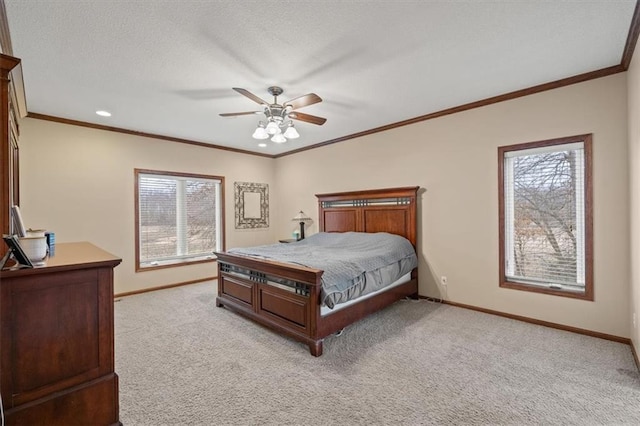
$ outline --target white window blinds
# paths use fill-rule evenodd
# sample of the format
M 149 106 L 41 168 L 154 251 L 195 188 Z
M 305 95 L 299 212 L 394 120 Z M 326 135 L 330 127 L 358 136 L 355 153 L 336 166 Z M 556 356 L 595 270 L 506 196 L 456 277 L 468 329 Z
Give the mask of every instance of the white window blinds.
M 563 289 L 581 291 L 585 285 L 585 171 L 583 142 L 578 142 L 523 150 L 507 151 L 504 155 L 504 194 L 505 276 L 510 281 Z
M 222 234 L 221 221 L 221 180 L 158 174 L 139 173 L 137 181 L 138 190 L 139 267 L 147 267 L 193 260 L 213 258 L 213 252 L 221 249 Z

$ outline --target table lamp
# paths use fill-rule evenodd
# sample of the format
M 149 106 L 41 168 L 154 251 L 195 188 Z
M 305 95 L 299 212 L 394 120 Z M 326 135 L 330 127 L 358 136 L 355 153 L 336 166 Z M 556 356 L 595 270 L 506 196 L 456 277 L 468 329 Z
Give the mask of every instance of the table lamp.
M 312 219 L 306 215 L 303 211 L 301 211 L 291 220 L 294 221 L 299 222 L 300 226 L 300 232 L 299 239 L 301 240 L 305 238 L 304 229 L 306 221 L 311 223 Z

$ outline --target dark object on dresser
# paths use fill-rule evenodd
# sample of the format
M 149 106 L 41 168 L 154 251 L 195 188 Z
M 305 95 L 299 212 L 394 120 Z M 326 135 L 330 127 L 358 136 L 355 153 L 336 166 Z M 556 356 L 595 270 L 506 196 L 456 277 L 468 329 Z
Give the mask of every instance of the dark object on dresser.
M 0 283 L 1 337 L 0 364 L 0 382 L 6 424 L 36 424 L 59 425 L 83 424 L 106 425 L 119 423 L 118 377 L 114 369 L 113 269 L 122 260 L 88 243 L 58 243 L 55 256 L 48 258 L 45 266 L 28 269 L 2 271 Z
M 350 324 L 407 296 L 418 296 L 418 271 L 416 267 L 412 272 L 410 281 L 331 313 L 325 316 L 321 315 L 321 278 L 324 271 L 296 265 L 223 252 L 216 254 L 218 258 L 218 295 L 216 302 L 217 307 L 225 306 L 280 333 L 294 338 L 308 345 L 312 355 L 321 356 L 323 339 Z M 406 237 L 416 247 L 417 224 L 416 201 L 418 187 L 409 187 L 316 195 L 319 203 L 320 232 L 386 232 Z M 277 284 L 284 281 L 291 284 L 294 289 Z
M 3 239 L 8 247 L 9 249 L 5 255 L 0 262 L 0 270 L 4 269 L 7 262 L 11 257 L 17 262 L 16 266 L 32 268 L 33 264 L 32 263 L 22 248 L 16 236 L 4 234 Z

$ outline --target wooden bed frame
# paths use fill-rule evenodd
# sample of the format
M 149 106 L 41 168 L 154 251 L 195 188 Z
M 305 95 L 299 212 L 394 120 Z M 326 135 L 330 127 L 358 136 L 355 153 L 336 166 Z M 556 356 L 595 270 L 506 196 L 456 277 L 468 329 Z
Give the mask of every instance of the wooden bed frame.
M 323 339 L 362 318 L 408 296 L 418 297 L 418 271 L 416 267 L 412 272 L 410 281 L 321 317 L 321 278 L 323 271 L 291 264 L 283 263 L 223 252 L 218 252 L 218 295 L 215 306 L 224 306 L 276 331 L 308 344 L 312 356 L 321 356 Z M 418 187 L 397 188 L 316 195 L 319 203 L 319 229 L 324 232 L 386 232 L 405 236 L 416 248 L 416 200 Z

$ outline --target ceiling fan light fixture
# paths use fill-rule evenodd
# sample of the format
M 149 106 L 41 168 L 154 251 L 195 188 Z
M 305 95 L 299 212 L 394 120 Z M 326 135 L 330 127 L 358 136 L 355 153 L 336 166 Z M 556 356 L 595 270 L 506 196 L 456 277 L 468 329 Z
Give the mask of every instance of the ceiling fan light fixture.
M 257 127 L 252 136 L 253 138 L 261 140 L 261 139 L 265 139 L 269 138 L 269 135 L 265 129 L 264 125 L 261 121 Z
M 287 140 L 285 136 L 281 133 L 276 133 L 271 139 L 272 142 L 277 143 L 283 143 L 287 142 Z
M 300 135 L 295 128 L 293 123 L 291 121 L 288 126 L 288 127 L 284 133 L 284 136 L 288 139 L 295 139 L 300 137 Z
M 323 101 L 316 93 L 311 93 L 291 99 L 283 103 L 278 103 L 278 98 L 283 92 L 282 88 L 276 86 L 268 87 L 268 92 L 274 97 L 272 102 L 267 102 L 245 89 L 239 88 L 232 89 L 262 106 L 262 111 L 252 111 L 218 114 L 224 117 L 232 117 L 253 114 L 264 114 L 266 121 L 260 121 L 252 136 L 254 139 L 265 139 L 270 138 L 275 143 L 285 143 L 289 139 L 295 139 L 301 137 L 291 120 L 297 120 L 317 125 L 322 125 L 326 122 L 325 118 L 303 113 L 296 112 L 297 109 L 318 103 Z M 263 147 L 263 143 L 258 145 Z

